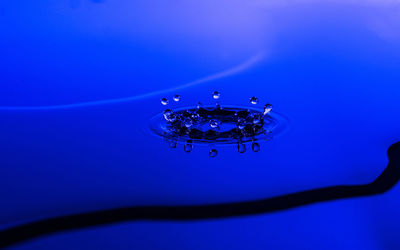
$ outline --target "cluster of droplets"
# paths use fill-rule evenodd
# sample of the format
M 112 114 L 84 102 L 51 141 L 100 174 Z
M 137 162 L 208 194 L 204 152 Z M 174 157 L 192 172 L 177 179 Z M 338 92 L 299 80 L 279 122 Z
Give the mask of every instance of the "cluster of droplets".
M 171 109 L 165 109 L 163 113 L 163 117 L 174 131 L 181 130 L 184 128 L 186 133 L 190 132 L 192 128 L 204 123 L 208 124 L 208 128 L 218 134 L 218 132 L 223 121 L 214 117 L 208 120 L 203 117 L 199 114 L 200 110 L 205 110 L 202 103 L 198 101 L 197 110 L 190 110 L 175 112 Z M 272 110 L 272 104 L 265 104 L 262 112 L 252 112 L 248 109 L 244 116 L 243 111 L 235 112 L 230 119 L 235 123 L 237 129 L 235 133 L 239 133 L 240 137 L 246 137 L 246 135 L 249 131 L 249 127 L 253 129 L 262 127 L 264 123 L 264 117 L 268 115 Z M 239 139 L 238 138 L 237 147 L 237 151 L 240 153 L 246 153 L 246 144 Z M 184 147 L 184 151 L 188 153 L 192 152 L 193 148 L 193 140 L 186 140 Z M 260 146 L 253 137 L 251 147 L 253 152 L 260 152 Z M 169 146 L 172 148 L 177 148 L 178 140 L 169 139 Z M 216 157 L 218 153 L 217 149 L 213 148 L 209 150 L 209 157 Z M 212 98 L 216 101 L 220 99 L 221 95 L 217 90 L 212 93 Z M 254 96 L 250 98 L 250 103 L 253 105 L 258 105 L 259 99 Z M 181 100 L 181 95 L 175 94 L 172 99 L 175 103 Z M 165 106 L 169 104 L 169 100 L 166 98 L 161 98 L 161 104 Z M 215 110 L 223 110 L 217 101 Z

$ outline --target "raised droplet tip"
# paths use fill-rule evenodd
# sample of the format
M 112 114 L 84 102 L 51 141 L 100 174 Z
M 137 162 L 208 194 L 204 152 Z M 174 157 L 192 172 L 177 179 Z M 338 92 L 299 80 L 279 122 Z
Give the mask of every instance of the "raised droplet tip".
M 266 104 L 264 107 L 263 115 L 266 115 L 272 111 L 272 104 Z

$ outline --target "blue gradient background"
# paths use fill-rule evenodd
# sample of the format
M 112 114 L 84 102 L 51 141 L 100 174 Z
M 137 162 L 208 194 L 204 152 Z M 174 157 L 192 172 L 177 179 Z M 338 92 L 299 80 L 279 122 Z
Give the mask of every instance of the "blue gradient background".
M 0 229 L 47 217 L 126 206 L 142 205 L 203 204 L 256 199 L 338 184 L 358 184 L 370 182 L 387 166 L 386 151 L 390 145 L 400 140 L 400 3 L 396 1 L 238 1 L 191 1 L 63 0 L 43 1 L 0 2 Z M 28 242 L 10 249 L 333 249 L 400 249 L 399 230 L 400 190 L 398 186 L 380 196 L 327 202 L 269 214 L 226 219 L 185 222 L 131 222 L 53 235 Z M 148 119 L 163 110 L 158 99 L 179 93 L 183 100 L 176 106 L 193 105 L 199 101 L 212 104 L 210 93 L 215 90 L 221 91 L 221 104 L 247 105 L 249 96 L 257 96 L 263 104 L 269 102 L 281 113 L 290 118 L 290 129 L 286 134 L 262 145 L 259 153 L 238 154 L 233 147 L 221 147 L 215 160 L 208 157 L 208 147 L 195 147 L 191 154 L 184 153 L 182 146 L 173 151 L 158 138 L 147 133 Z

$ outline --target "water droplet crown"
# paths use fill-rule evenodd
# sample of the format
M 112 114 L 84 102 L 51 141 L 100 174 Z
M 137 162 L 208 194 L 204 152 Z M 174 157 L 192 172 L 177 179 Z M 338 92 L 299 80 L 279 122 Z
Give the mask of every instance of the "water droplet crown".
M 252 142 L 251 149 L 255 152 L 260 151 L 260 146 L 256 141 L 265 137 L 277 123 L 276 119 L 269 115 L 272 110 L 272 104 L 266 104 L 262 111 L 256 109 L 227 106 L 222 107 L 217 101 L 215 106 L 205 106 L 199 102 L 196 108 L 179 109 L 173 110 L 169 108 L 164 110 L 163 117 L 166 123 L 162 126 L 163 130 L 163 137 L 167 139 L 170 143 L 170 148 L 176 148 L 177 142 L 185 142 L 184 151 L 190 153 L 193 148 L 193 143 L 220 144 L 228 144 L 237 143 L 238 152 L 243 153 L 247 150 L 245 143 Z M 221 95 L 218 91 L 214 91 L 211 96 L 215 100 L 220 99 Z M 219 151 L 214 148 L 209 151 L 209 157 L 215 157 Z M 258 104 L 259 99 L 253 96 L 249 100 L 252 105 Z M 181 95 L 174 95 L 172 99 L 176 102 L 180 101 Z M 162 98 L 161 103 L 168 106 L 169 102 L 167 98 Z

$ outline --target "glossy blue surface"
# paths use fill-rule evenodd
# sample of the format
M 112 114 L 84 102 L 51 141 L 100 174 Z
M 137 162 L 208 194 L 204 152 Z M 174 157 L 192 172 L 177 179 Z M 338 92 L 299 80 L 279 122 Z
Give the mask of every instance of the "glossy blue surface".
M 0 227 L 4 228 L 33 220 L 80 212 L 135 205 L 159 205 L 204 204 L 257 199 L 339 184 L 358 184 L 370 182 L 387 166 L 387 147 L 400 140 L 400 4 L 395 1 L 331 1 L 324 3 L 309 1 L 143 1 L 109 0 L 105 1 L 71 0 L 19 2 L 0 2 L 0 153 Z M 399 249 L 399 186 L 382 195 L 322 203 L 270 214 L 224 219 L 187 222 L 131 222 L 53 235 L 28 242 L 11 249 L 354 249 Z M 159 99 L 179 94 L 183 97 L 176 107 L 195 105 L 198 101 L 213 105 L 211 94 L 214 90 L 221 91 L 221 105 L 248 105 L 249 97 L 258 96 L 261 108 L 265 103 L 272 103 L 276 111 L 288 117 L 291 127 L 283 136 L 262 144 L 260 152 L 237 153 L 235 147 L 220 147 L 217 158 L 208 157 L 208 147 L 195 147 L 189 155 L 181 147 L 171 150 L 166 143 L 148 133 L 149 119 L 164 109 Z

